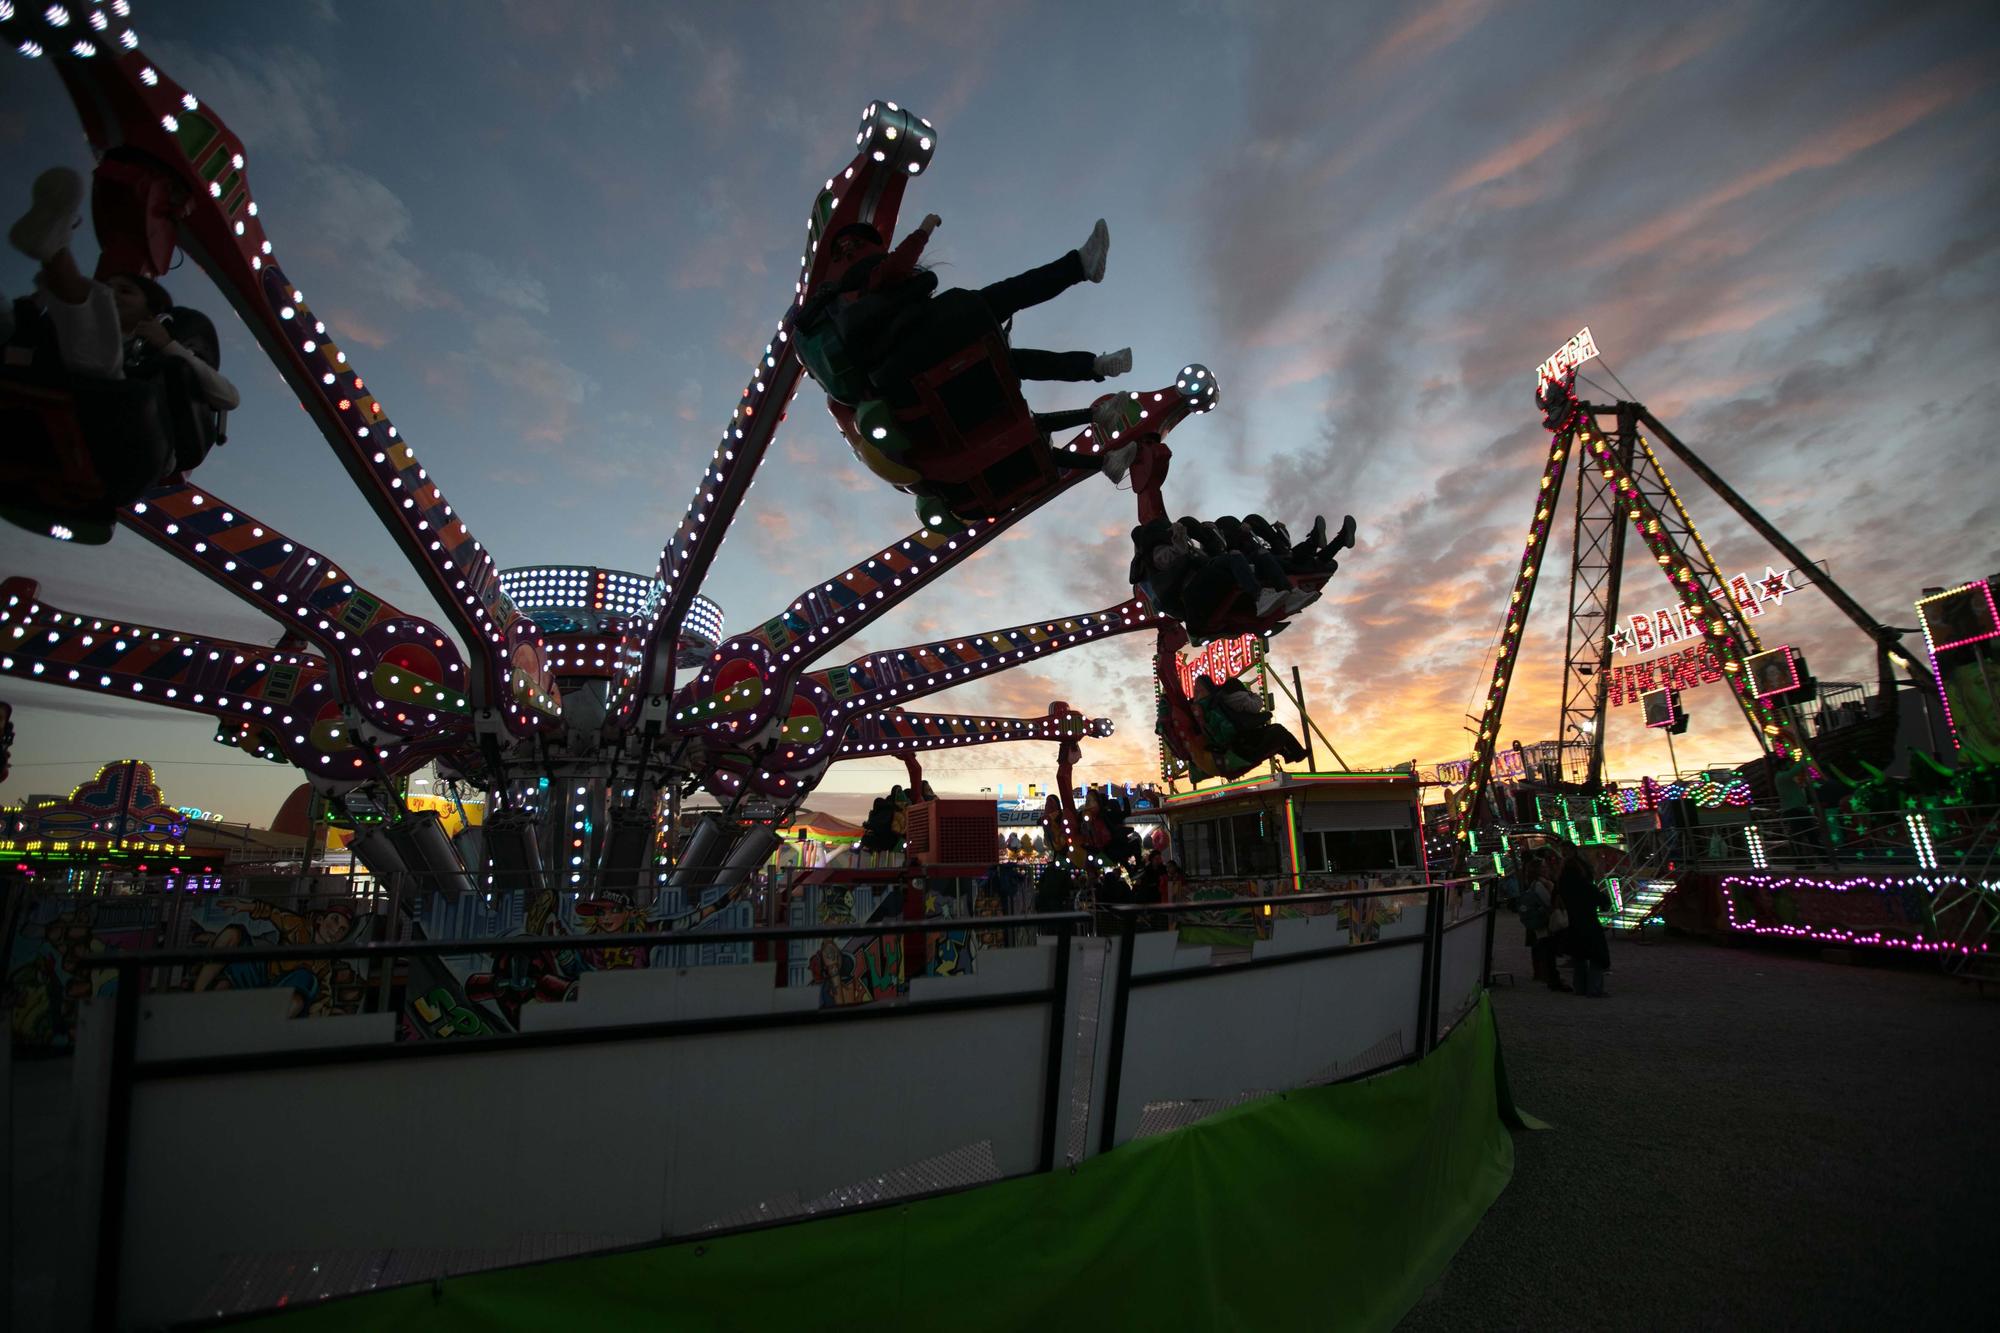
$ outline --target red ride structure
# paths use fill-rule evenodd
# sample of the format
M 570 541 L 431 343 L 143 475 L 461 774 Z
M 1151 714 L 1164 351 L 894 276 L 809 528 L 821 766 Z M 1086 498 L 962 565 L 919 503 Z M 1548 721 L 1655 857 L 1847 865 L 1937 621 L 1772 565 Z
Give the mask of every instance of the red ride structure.
M 801 382 L 793 323 L 830 266 L 829 234 L 858 222 L 892 235 L 905 192 L 935 156 L 937 129 L 909 109 L 881 100 L 865 108 L 852 154 L 812 201 L 795 289 L 694 483 L 692 498 L 651 574 L 647 608 L 580 637 L 544 630 L 502 588 L 500 567 L 281 263 L 276 223 L 257 206 L 243 144 L 219 114 L 144 53 L 119 5 L 7 7 L 0 39 L 34 63 L 54 66 L 99 157 L 91 192 L 105 271 L 166 272 L 177 248 L 209 275 L 261 346 L 431 594 L 432 610 L 404 611 L 360 584 L 339 562 L 195 483 L 144 422 L 113 412 L 116 383 L 10 366 L 0 373 L 0 417 L 14 435 L 0 471 L 12 520 L 56 538 L 108 539 L 115 525 L 133 532 L 286 628 L 278 649 L 51 607 L 27 577 L 0 587 L 0 675 L 198 713 L 217 721 L 219 739 L 300 770 L 335 809 L 389 811 L 389 822 L 354 841 L 372 870 L 417 872 L 450 891 L 485 882 L 639 884 L 658 870 L 660 818 L 698 787 L 723 807 L 690 855 L 699 863 L 748 863 L 838 760 L 977 744 L 1108 735 L 1109 725 L 1058 705 L 1040 719 L 908 712 L 923 697 L 1114 635 L 1153 629 L 1163 658 L 1185 642 L 1279 627 L 1231 600 L 1194 627 L 1161 617 L 1143 592 L 1112 606 L 827 662 L 842 644 L 1095 472 L 1059 469 L 1025 411 L 1002 344 L 941 349 L 915 385 L 928 414 L 907 410 L 895 425 L 915 441 L 899 455 L 925 524 L 872 550 L 721 643 L 686 633 L 712 565 Z M 1192 364 L 1162 389 L 1116 395 L 1118 426 L 1088 428 L 1068 448 L 1088 455 L 1135 444 L 1132 472 L 1141 522 L 1162 515 L 1170 431 L 1216 404 L 1215 376 Z M 430 815 L 404 809 L 394 780 L 424 764 L 486 793 L 488 817 L 477 861 L 462 857 Z M 1165 674 L 1167 744 L 1203 755 L 1177 679 Z M 957 376 L 994 378 L 985 418 L 969 418 Z M 1316 591 L 1324 573 L 1293 580 Z

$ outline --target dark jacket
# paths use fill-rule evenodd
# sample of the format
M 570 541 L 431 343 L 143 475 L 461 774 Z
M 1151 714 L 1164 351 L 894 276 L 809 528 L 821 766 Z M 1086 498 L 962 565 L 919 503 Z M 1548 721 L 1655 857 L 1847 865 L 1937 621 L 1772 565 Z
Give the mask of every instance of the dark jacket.
M 1609 967 L 1608 940 L 1597 914 L 1601 892 L 1584 864 L 1577 858 L 1566 858 L 1561 866 L 1556 885 L 1556 896 L 1568 916 L 1568 932 L 1573 956 L 1601 967 Z

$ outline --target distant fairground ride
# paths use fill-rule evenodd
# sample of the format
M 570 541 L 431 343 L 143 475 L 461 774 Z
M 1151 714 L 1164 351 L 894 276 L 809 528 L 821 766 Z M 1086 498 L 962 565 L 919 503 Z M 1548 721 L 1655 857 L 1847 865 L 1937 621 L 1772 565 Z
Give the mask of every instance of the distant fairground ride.
M 219 114 L 139 49 L 126 6 L 91 9 L 88 32 L 59 7 L 7 6 L 0 35 L 25 58 L 54 65 L 99 157 L 90 192 L 103 272 L 165 273 L 181 250 L 213 280 L 290 387 L 434 599 L 434 611 L 406 611 L 360 585 L 341 563 L 188 479 L 201 454 L 163 444 L 161 389 L 141 385 L 113 404 L 111 383 L 41 366 L 0 373 L 0 409 L 16 443 L 4 464 L 9 520 L 62 540 L 106 540 L 122 526 L 286 628 L 275 648 L 51 606 L 28 577 L 0 587 L 0 675 L 209 716 L 226 742 L 301 771 L 336 813 L 368 826 L 353 847 L 371 869 L 415 873 L 449 894 L 485 884 L 638 886 L 673 855 L 658 834 L 682 796 L 703 788 L 722 804 L 713 833 L 690 844 L 711 865 L 761 863 L 783 821 L 837 761 L 975 744 L 1107 735 L 1110 725 L 1057 705 L 1045 717 L 1007 718 L 907 712 L 922 697 L 1114 635 L 1157 629 L 1162 660 L 1187 640 L 1274 630 L 1314 596 L 1326 573 L 1292 579 L 1283 609 L 1233 594 L 1190 628 L 1138 594 L 1107 607 L 824 663 L 834 650 L 1094 472 L 1055 456 L 1129 455 L 1141 522 L 1161 519 L 1170 430 L 1216 404 L 1215 376 L 1191 363 L 1159 390 L 1101 396 L 1090 427 L 1059 452 L 1025 411 L 1003 339 L 943 348 L 913 373 L 919 401 L 875 428 L 868 404 L 834 413 L 859 452 L 894 453 L 895 483 L 915 494 L 924 525 L 822 578 L 726 641 L 718 607 L 699 593 L 804 373 L 794 335 L 801 306 L 833 268 L 828 236 L 859 223 L 892 235 L 905 189 L 933 161 L 937 129 L 896 102 L 868 104 L 853 152 L 813 200 L 792 300 L 757 359 L 651 576 L 570 565 L 506 571 L 453 506 L 276 254 L 276 236 L 250 190 L 245 148 Z M 397 779 L 432 763 L 443 778 L 485 792 L 484 841 L 456 848 L 433 815 L 405 807 Z M 1209 754 L 1176 681 L 1165 681 L 1167 744 L 1224 773 L 1233 761 Z

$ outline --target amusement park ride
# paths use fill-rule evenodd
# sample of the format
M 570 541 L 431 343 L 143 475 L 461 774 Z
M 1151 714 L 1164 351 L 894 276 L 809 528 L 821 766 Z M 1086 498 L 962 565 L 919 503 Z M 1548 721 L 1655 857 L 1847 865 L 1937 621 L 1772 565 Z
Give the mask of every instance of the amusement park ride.
M 1900 667 L 1929 694 L 1936 684 L 1893 628 L 1880 623 L 1640 402 L 1590 403 L 1576 396 L 1579 367 L 1600 355 L 1587 327 L 1537 369 L 1536 402 L 1551 437 L 1520 566 L 1509 598 L 1483 708 L 1476 722 L 1473 758 L 1448 811 L 1462 842 L 1485 816 L 1482 803 L 1493 777 L 1497 739 L 1525 628 L 1572 463 L 1576 477 L 1563 692 L 1556 747 L 1561 780 L 1594 792 L 1602 785 L 1606 708 L 1614 688 L 1611 657 L 1619 634 L 1619 603 L 1628 525 L 1674 591 L 1680 610 L 1658 612 L 1662 638 L 1686 633 L 1693 641 L 1660 678 L 1643 684 L 1663 695 L 1665 725 L 1673 721 L 1675 691 L 1681 686 L 1725 679 L 1774 775 L 1782 768 L 1809 772 L 1811 755 L 1789 707 L 1810 697 L 1802 659 L 1788 646 L 1765 650 L 1753 625 L 1759 594 L 1741 578 L 1725 578 L 1652 445 L 1662 444 L 1866 634 L 1877 650 L 1882 701 L 1894 706 L 1894 668 Z M 1771 571 L 1782 592 L 1792 590 L 1785 575 Z
M 284 627 L 278 648 L 52 607 L 24 577 L 0 587 L 0 675 L 206 715 L 229 744 L 299 770 L 336 811 L 387 813 L 353 843 L 371 870 L 414 873 L 450 893 L 485 883 L 638 885 L 673 857 L 661 820 L 698 787 L 722 807 L 668 872 L 761 862 L 784 820 L 838 760 L 1034 738 L 1073 745 L 1110 727 L 1058 704 L 1041 719 L 908 712 L 922 697 L 1113 635 L 1152 629 L 1163 664 L 1192 636 L 1139 593 L 1110 607 L 826 662 L 842 644 L 1095 472 L 1058 465 L 1023 401 L 1001 338 L 939 348 L 913 380 L 921 408 L 835 407 L 835 420 L 870 469 L 915 495 L 923 524 L 809 586 L 752 628 L 720 641 L 720 612 L 699 593 L 804 374 L 795 335 L 801 308 L 832 268 L 831 234 L 862 221 L 892 236 L 905 191 L 937 152 L 932 123 L 891 101 L 869 103 L 855 135 L 855 151 L 812 202 L 793 300 L 762 351 L 651 577 L 500 568 L 283 267 L 249 184 L 244 146 L 217 113 L 140 51 L 124 0 L 110 4 L 0 5 L 0 37 L 24 56 L 54 64 L 100 157 L 91 186 L 102 272 L 164 273 L 178 248 L 208 274 L 261 344 L 443 613 L 403 610 L 361 586 L 341 564 L 176 471 L 132 464 L 166 456 L 143 396 L 160 390 L 37 370 L 0 371 L 0 421 L 11 444 L 0 466 L 8 519 L 55 538 L 108 541 L 115 525 L 136 533 Z M 1110 394 L 1069 457 L 1137 446 L 1131 469 L 1141 523 L 1161 517 L 1170 431 L 1217 401 L 1214 375 L 1192 363 L 1158 391 Z M 425 765 L 487 793 L 483 845 L 464 858 L 432 814 L 405 810 L 395 780 Z M 1165 743 L 1199 772 L 1241 773 L 1245 760 L 1211 753 L 1175 671 L 1164 670 L 1162 719 Z M 574 627 L 527 614 L 567 579 L 595 577 L 623 598 L 615 612 Z M 1285 611 L 1259 617 L 1233 597 L 1192 631 L 1195 641 L 1279 629 Z M 1328 576 L 1294 576 L 1295 611 Z

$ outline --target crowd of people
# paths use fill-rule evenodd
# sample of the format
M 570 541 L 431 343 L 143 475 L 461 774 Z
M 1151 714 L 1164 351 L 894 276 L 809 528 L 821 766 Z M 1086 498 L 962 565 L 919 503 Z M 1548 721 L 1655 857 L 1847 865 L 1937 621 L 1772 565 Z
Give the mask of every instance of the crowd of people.
M 1601 999 L 1605 994 L 1604 977 L 1610 966 L 1607 935 L 1597 913 L 1611 904 L 1579 848 L 1561 839 L 1547 847 L 1525 849 L 1520 853 L 1516 875 L 1519 891 L 1516 909 L 1524 925 L 1531 952 L 1534 979 L 1545 983 L 1553 990 Z M 1574 985 L 1564 981 L 1557 961 L 1567 955 L 1573 962 Z
M 1081 872 L 1056 859 L 1043 868 L 1037 882 L 1035 903 L 1037 912 L 1055 912 L 1102 906 L 1163 906 L 1190 901 L 1190 883 L 1179 861 L 1168 858 L 1162 850 L 1154 847 L 1136 862 L 1111 864 L 1098 871 Z
M 1355 521 L 1350 514 L 1330 537 L 1324 516 L 1317 517 L 1304 539 L 1294 541 L 1285 525 L 1252 513 L 1241 519 L 1226 515 L 1210 523 L 1191 516 L 1170 522 L 1163 517 L 1134 527 L 1130 579 L 1160 611 L 1193 626 L 1209 625 L 1233 595 L 1247 601 L 1258 619 L 1292 614 L 1318 598 L 1317 591 L 1294 587 L 1293 576 L 1331 573 L 1338 569 L 1337 553 L 1355 545 Z

